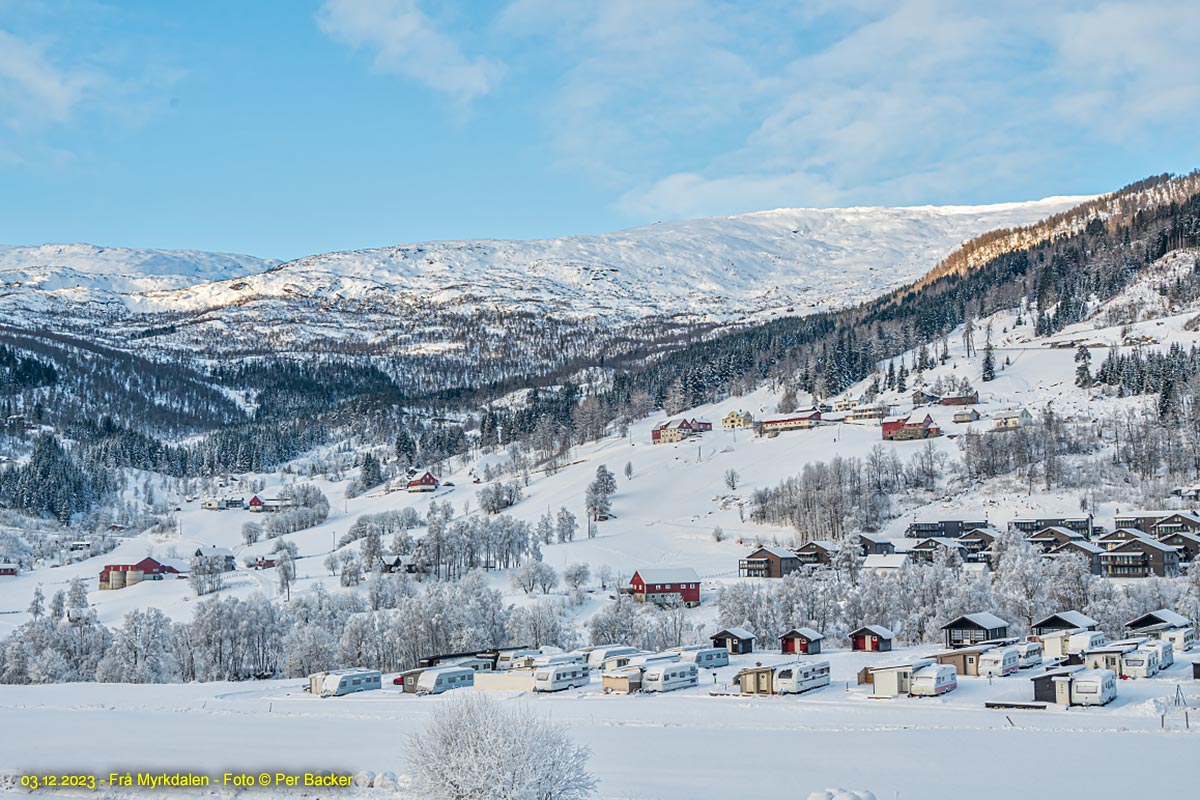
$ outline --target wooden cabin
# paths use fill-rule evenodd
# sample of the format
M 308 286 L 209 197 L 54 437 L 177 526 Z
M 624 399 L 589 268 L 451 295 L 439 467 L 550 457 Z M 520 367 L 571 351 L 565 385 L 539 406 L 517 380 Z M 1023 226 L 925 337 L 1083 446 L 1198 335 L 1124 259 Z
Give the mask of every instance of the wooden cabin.
M 787 654 L 803 654 L 812 655 L 821 653 L 821 642 L 824 638 L 823 634 L 811 628 L 802 627 L 791 629 L 778 637 L 780 642 L 781 652 Z
M 1055 613 L 1034 622 L 1031 628 L 1031 633 L 1036 636 L 1041 636 L 1055 631 L 1080 629 L 1086 631 L 1098 631 L 1099 623 L 1090 617 L 1080 612 L 1072 610 L 1068 610 Z
M 739 561 L 739 577 L 767 578 L 780 578 L 798 570 L 802 564 L 795 552 L 782 547 L 768 545 L 759 547 L 751 552 Z
M 711 637 L 713 647 L 724 648 L 731 654 L 736 655 L 753 653 L 754 634 L 743 628 L 735 627 L 719 631 Z
M 945 637 L 945 643 L 948 648 L 956 648 L 974 645 L 989 640 L 1007 638 L 1009 623 L 988 612 L 978 612 L 958 617 L 942 627 Z
M 980 663 L 982 654 L 990 650 L 993 646 L 988 646 L 965 647 L 932 654 L 928 657 L 940 664 L 949 665 L 954 667 L 958 675 L 979 676 Z
M 851 649 L 857 651 L 886 652 L 892 650 L 893 642 L 895 635 L 892 631 L 884 627 L 875 625 L 866 625 L 850 633 Z
M 775 686 L 775 667 L 758 664 L 753 667 L 741 669 L 736 675 L 734 680 L 738 685 L 740 691 L 744 694 L 770 695 L 776 693 Z

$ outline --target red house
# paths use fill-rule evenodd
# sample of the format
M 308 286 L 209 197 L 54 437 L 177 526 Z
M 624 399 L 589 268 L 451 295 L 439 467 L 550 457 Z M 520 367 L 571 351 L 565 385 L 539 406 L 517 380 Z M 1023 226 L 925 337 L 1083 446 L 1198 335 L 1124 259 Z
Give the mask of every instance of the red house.
M 262 499 L 261 499 L 256 495 L 249 500 L 248 507 L 249 511 L 254 512 L 260 512 L 264 511 L 265 505 Z
M 791 629 L 779 637 L 782 654 L 817 654 L 821 652 L 821 642 L 825 636 L 812 628 L 803 627 Z
M 659 605 L 666 605 L 680 603 L 688 607 L 698 606 L 700 602 L 699 578 L 692 568 L 673 568 L 671 569 L 652 569 L 635 571 L 630 580 L 630 591 L 637 602 L 649 602 Z
M 139 582 L 144 579 L 153 580 L 161 580 L 165 575 L 172 574 L 177 575 L 181 572 L 176 566 L 163 562 L 151 557 L 147 557 L 133 564 L 115 564 L 105 565 L 99 575 L 99 589 L 119 589 Z
M 891 651 L 894 635 L 890 630 L 881 626 L 871 625 L 866 625 L 850 633 L 852 650 L 859 651 Z
M 688 421 L 692 431 L 698 433 L 711 431 L 713 426 L 711 422 L 702 418 L 694 418 Z
M 930 415 L 926 414 L 923 419 L 916 419 L 910 416 L 886 418 L 882 423 L 882 439 L 887 440 L 907 440 L 931 438 L 941 436 L 941 431 Z
M 408 481 L 407 488 L 407 492 L 423 492 L 434 491 L 439 487 L 440 483 L 436 477 L 430 472 L 426 471 L 420 476 Z

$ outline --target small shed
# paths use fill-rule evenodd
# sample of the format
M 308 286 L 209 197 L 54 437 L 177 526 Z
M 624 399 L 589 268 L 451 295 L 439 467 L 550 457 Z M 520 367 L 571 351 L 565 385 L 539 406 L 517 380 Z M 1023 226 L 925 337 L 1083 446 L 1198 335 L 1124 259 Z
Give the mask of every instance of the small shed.
M 821 651 L 821 642 L 825 636 L 812 628 L 802 627 L 791 629 L 783 634 L 779 638 L 782 653 L 818 655 Z
M 913 673 L 934 663 L 933 659 L 919 659 L 911 663 L 876 667 L 870 667 L 870 681 L 873 687 L 873 695 L 878 696 L 895 696 L 910 693 Z
M 1071 677 L 1084 669 L 1082 665 L 1074 665 L 1047 671 L 1031 678 L 1034 688 L 1034 701 L 1070 706 L 1070 687 Z
M 960 648 L 936 653 L 929 656 L 939 664 L 954 666 L 957 675 L 979 676 L 981 656 L 992 647 L 986 646 Z
M 734 679 L 743 694 L 771 695 L 777 693 L 775 687 L 775 667 L 758 664 L 753 667 L 745 668 L 738 672 Z
M 1199 660 L 1192 663 L 1193 679 L 1200 679 L 1200 660 Z
M 753 633 L 741 627 L 724 629 L 711 637 L 713 646 L 724 648 L 731 654 L 735 655 L 752 653 L 755 637 Z
M 18 568 L 16 564 L 12 563 L 0 563 L 0 576 L 15 576 L 18 572 Z
M 885 627 L 874 625 L 866 625 L 850 633 L 851 649 L 858 651 L 875 651 L 882 652 L 891 651 L 894 637 L 894 633 Z
M 602 673 L 602 688 L 604 693 L 619 694 L 627 694 L 641 690 L 643 670 L 637 667 Z
M 946 647 L 953 648 L 974 645 L 984 641 L 1007 638 L 1009 623 L 989 612 L 978 612 L 961 616 L 943 626 Z

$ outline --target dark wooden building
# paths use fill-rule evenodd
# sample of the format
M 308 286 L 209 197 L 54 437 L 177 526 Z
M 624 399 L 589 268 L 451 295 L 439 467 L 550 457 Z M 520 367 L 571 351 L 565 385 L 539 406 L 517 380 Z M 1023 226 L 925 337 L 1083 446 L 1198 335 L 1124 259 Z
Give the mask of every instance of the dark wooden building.
M 894 554 L 895 550 L 894 542 L 880 535 L 869 533 L 860 533 L 857 537 L 861 557 L 872 555 L 889 555 Z
M 1068 610 L 1055 613 L 1034 622 L 1031 628 L 1031 633 L 1036 636 L 1041 636 L 1056 631 L 1081 629 L 1087 631 L 1098 631 L 1099 622 L 1080 612 L 1072 610 Z
M 981 642 L 1007 637 L 1009 623 L 988 612 L 978 612 L 961 616 L 944 625 L 942 629 L 945 635 L 946 647 L 955 648 L 975 645 Z
M 1182 531 L 1160 534 L 1157 539 L 1164 544 L 1177 548 L 1181 562 L 1190 563 L 1196 560 L 1197 556 L 1200 552 L 1200 535 Z
M 1052 527 L 1063 527 L 1080 534 L 1086 538 L 1090 538 L 1093 532 L 1093 516 L 1089 514 L 1084 516 L 1077 516 L 1058 518 L 1015 518 L 1008 523 L 1009 529 L 1028 535 Z
M 801 562 L 793 551 L 777 546 L 760 546 L 739 561 L 739 577 L 768 578 L 779 578 L 796 571 L 800 568 Z
M 728 629 L 724 629 L 711 637 L 713 646 L 726 649 L 731 654 L 737 655 L 753 653 L 754 634 L 741 627 L 735 627 Z
M 907 526 L 905 536 L 909 538 L 959 538 L 966 532 L 975 529 L 988 527 L 987 520 L 945 520 L 914 521 Z
M 1103 574 L 1109 577 L 1177 577 L 1180 572 L 1180 556 L 1176 548 L 1152 539 L 1147 538 L 1130 540 L 1100 554 L 1100 558 Z
M 812 565 L 828 565 L 839 550 L 838 546 L 827 540 L 816 540 L 808 542 L 796 549 L 795 553 L 801 564 Z

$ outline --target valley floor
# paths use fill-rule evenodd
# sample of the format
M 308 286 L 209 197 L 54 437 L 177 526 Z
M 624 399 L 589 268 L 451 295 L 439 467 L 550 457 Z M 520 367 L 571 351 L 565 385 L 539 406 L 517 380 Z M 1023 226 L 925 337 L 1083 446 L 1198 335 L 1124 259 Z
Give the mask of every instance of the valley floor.
M 826 787 L 869 789 L 879 798 L 998 800 L 1016 795 L 1117 797 L 1138 794 L 1177 796 L 1187 786 L 1200 732 L 1200 685 L 1192 681 L 1188 657 L 1154 679 L 1120 682 L 1118 699 L 1106 707 L 1020 711 L 984 709 L 985 700 L 1028 701 L 1033 696 L 1028 671 L 997 679 L 962 677 L 957 690 L 941 698 L 872 699 L 853 679 L 861 666 L 903 662 L 932 648 L 924 647 L 871 655 L 838 650 L 821 656 L 831 661 L 833 684 L 802 696 L 768 697 L 714 696 L 741 666 L 790 660 L 776 652 L 741 656 L 697 688 L 661 695 L 605 696 L 596 679 L 590 687 L 554 695 L 494 693 L 504 703 L 527 704 L 568 727 L 573 738 L 592 749 L 591 769 L 599 781 L 599 797 L 674 800 L 732 791 L 757 798 L 801 798 Z M 302 691 L 303 680 L 140 686 L 87 684 L 0 687 L 0 714 L 10 735 L 0 755 L 0 791 L 21 792 L 13 774 L 61 771 L 106 774 L 111 770 L 179 770 L 220 776 L 223 771 L 394 771 L 404 786 L 406 737 L 420 732 L 437 706 L 453 701 L 453 693 L 432 697 L 407 696 L 395 688 L 339 698 L 315 698 Z M 108 792 L 107 797 L 291 796 L 257 790 L 191 790 L 173 794 Z M 408 797 L 403 787 L 394 794 L 389 790 L 336 790 L 307 796 Z M 1172 705 L 1179 686 L 1199 729 L 1186 729 L 1184 709 Z M 101 792 L 38 793 L 43 797 L 107 796 Z M 1160 710 L 1169 707 L 1164 728 Z

